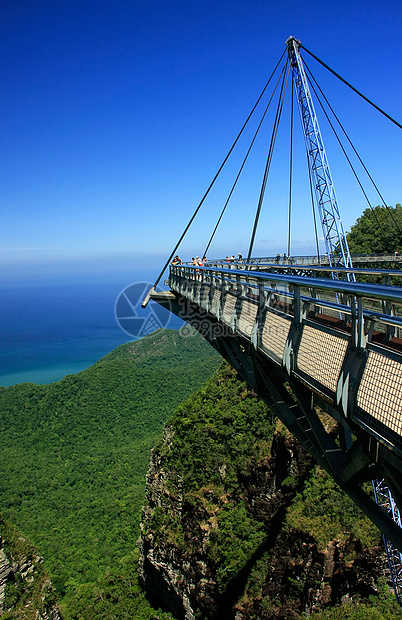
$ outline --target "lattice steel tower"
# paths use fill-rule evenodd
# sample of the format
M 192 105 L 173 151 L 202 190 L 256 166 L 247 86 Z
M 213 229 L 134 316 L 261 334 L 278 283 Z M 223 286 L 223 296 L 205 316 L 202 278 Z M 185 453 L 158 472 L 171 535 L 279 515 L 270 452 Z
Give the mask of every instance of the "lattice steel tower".
M 299 42 L 291 36 L 286 42 L 290 62 L 292 69 L 299 110 L 303 127 L 310 168 L 314 178 L 314 185 L 321 224 L 324 236 L 325 247 L 328 257 L 330 266 L 337 266 L 352 267 L 351 258 L 338 207 L 336 195 L 326 154 L 305 71 L 299 51 Z

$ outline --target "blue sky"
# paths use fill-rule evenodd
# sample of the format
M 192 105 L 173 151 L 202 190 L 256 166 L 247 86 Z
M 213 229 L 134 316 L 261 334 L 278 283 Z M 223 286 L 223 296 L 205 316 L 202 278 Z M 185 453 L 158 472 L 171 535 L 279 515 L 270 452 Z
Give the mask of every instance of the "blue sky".
M 140 0 L 3 0 L 0 24 L 0 127 L 1 134 L 0 169 L 1 230 L 0 265 L 3 280 L 95 272 L 103 275 L 148 269 L 157 273 L 205 191 L 283 51 L 287 37 L 292 35 L 401 123 L 402 83 L 398 49 L 402 10 L 397 0 L 320 2 L 235 0 L 231 1 Z M 305 55 L 307 61 L 341 118 L 389 204 L 401 202 L 401 131 L 376 113 Z M 257 151 L 210 254 L 217 256 L 247 251 L 269 140 L 269 130 Z M 288 128 L 281 131 L 256 242 L 257 254 L 270 255 L 286 250 L 287 220 Z M 302 150 L 297 151 L 297 141 L 295 137 L 295 195 L 291 254 L 314 253 L 309 200 L 303 197 L 306 174 Z M 184 260 L 202 252 L 229 188 L 235 166 L 242 158 L 235 154 L 233 166 L 201 214 L 179 252 Z M 333 140 L 324 136 L 344 224 L 348 230 L 367 205 L 345 172 L 338 151 L 330 152 Z M 371 191 L 373 204 L 380 202 Z

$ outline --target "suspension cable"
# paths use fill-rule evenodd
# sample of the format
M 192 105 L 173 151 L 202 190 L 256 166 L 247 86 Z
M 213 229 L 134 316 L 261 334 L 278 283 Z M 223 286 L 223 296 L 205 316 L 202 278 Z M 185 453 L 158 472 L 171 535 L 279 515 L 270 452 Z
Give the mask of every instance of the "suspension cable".
M 280 74 L 271 96 L 266 107 L 250 145 L 231 189 L 227 199 L 216 224 L 205 250 L 202 256 L 204 257 L 208 255 L 208 251 L 224 214 L 233 193 L 253 146 L 261 127 L 271 103 L 276 91 L 286 66 L 285 65 Z
M 250 262 L 251 255 L 253 247 L 260 214 L 265 193 L 266 186 L 271 163 L 278 130 L 283 107 L 283 102 L 290 69 L 290 63 L 288 58 L 285 64 L 284 70 L 287 66 L 287 71 L 283 73 L 283 77 L 279 99 L 276 113 L 267 160 L 257 209 L 253 229 L 247 258 L 247 262 Z
M 382 114 L 401 129 L 402 129 L 402 125 L 369 99 L 358 90 L 350 84 L 347 80 L 343 78 L 336 72 L 314 54 L 310 51 L 303 45 L 299 42 L 299 47 L 304 49 L 308 53 L 315 59 L 324 67 L 328 70 L 350 88 L 378 111 Z
M 179 239 L 162 269 L 153 286 L 154 289 L 159 282 L 170 263 L 178 248 L 193 222 L 201 207 L 230 156 L 233 150 L 249 121 L 265 92 L 271 80 L 282 60 L 286 52 L 286 49 L 282 54 L 279 60 L 252 109 L 247 118 L 225 158 L 197 207 L 193 215 L 188 223 Z M 149 294 L 142 304 L 144 305 L 148 304 Z
M 308 66 L 304 63 L 308 73 L 316 85 L 344 134 L 354 152 L 372 184 L 397 229 L 400 234 L 402 234 L 401 229 L 392 212 L 392 211 L 386 203 L 383 196 L 355 147 L 344 127 L 321 88 Z M 382 228 L 378 220 L 375 210 L 370 201 L 346 152 L 335 129 L 334 128 L 322 103 L 313 85 L 310 80 L 310 84 L 331 127 L 352 170 L 370 208 L 373 212 L 378 225 Z
M 292 72 L 291 101 L 290 126 L 290 150 L 289 173 L 289 195 L 288 218 L 288 237 L 287 256 L 289 257 L 291 254 L 290 248 L 291 240 L 291 221 L 292 199 L 292 187 L 293 165 L 293 130 L 294 108 L 293 104 L 294 102 L 293 97 L 294 79 L 293 72 Z

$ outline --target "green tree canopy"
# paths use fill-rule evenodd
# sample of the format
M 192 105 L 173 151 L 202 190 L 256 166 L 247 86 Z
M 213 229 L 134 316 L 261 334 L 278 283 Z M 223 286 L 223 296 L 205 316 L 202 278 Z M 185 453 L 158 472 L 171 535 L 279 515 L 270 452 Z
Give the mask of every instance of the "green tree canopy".
M 402 252 L 402 206 L 398 203 L 395 208 L 391 207 L 377 206 L 373 209 L 367 208 L 352 227 L 350 231 L 347 235 L 347 240 L 351 254 L 372 254 L 393 253 L 396 251 Z

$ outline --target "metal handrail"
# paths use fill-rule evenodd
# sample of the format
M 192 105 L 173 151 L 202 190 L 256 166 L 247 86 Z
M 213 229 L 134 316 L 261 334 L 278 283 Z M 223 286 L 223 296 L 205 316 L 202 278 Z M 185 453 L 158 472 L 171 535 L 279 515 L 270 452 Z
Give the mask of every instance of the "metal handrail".
M 285 283 L 300 287 L 330 291 L 362 298 L 376 299 L 402 305 L 402 288 L 383 284 L 374 284 L 354 282 L 288 274 L 280 274 L 250 271 L 241 269 L 220 268 L 216 267 L 212 268 L 208 266 L 204 267 L 198 267 L 187 265 L 172 266 L 173 273 L 178 273 L 182 271 L 195 274 L 193 280 L 203 276 L 201 274 L 208 274 L 212 276 L 215 274 L 227 275 L 229 280 L 231 280 L 230 276 L 240 276 L 244 278 L 251 278 L 257 280 L 269 281 Z M 248 281 L 244 283 L 251 285 Z
M 250 263 L 234 261 L 230 263 L 223 260 L 211 260 L 203 267 L 210 268 L 228 268 L 233 269 L 234 266 L 239 269 L 247 271 L 249 266 L 267 269 L 290 269 L 311 272 L 321 272 L 330 275 L 333 273 L 340 274 L 347 274 L 352 273 L 356 275 L 366 275 L 402 277 L 402 270 L 398 269 L 360 268 L 333 267 L 322 265 L 309 265 L 294 263 L 290 263 L 263 262 L 259 263 L 251 262 Z M 186 266 L 195 266 L 190 263 L 182 263 Z M 260 271 L 255 269 L 250 269 L 250 271 Z

